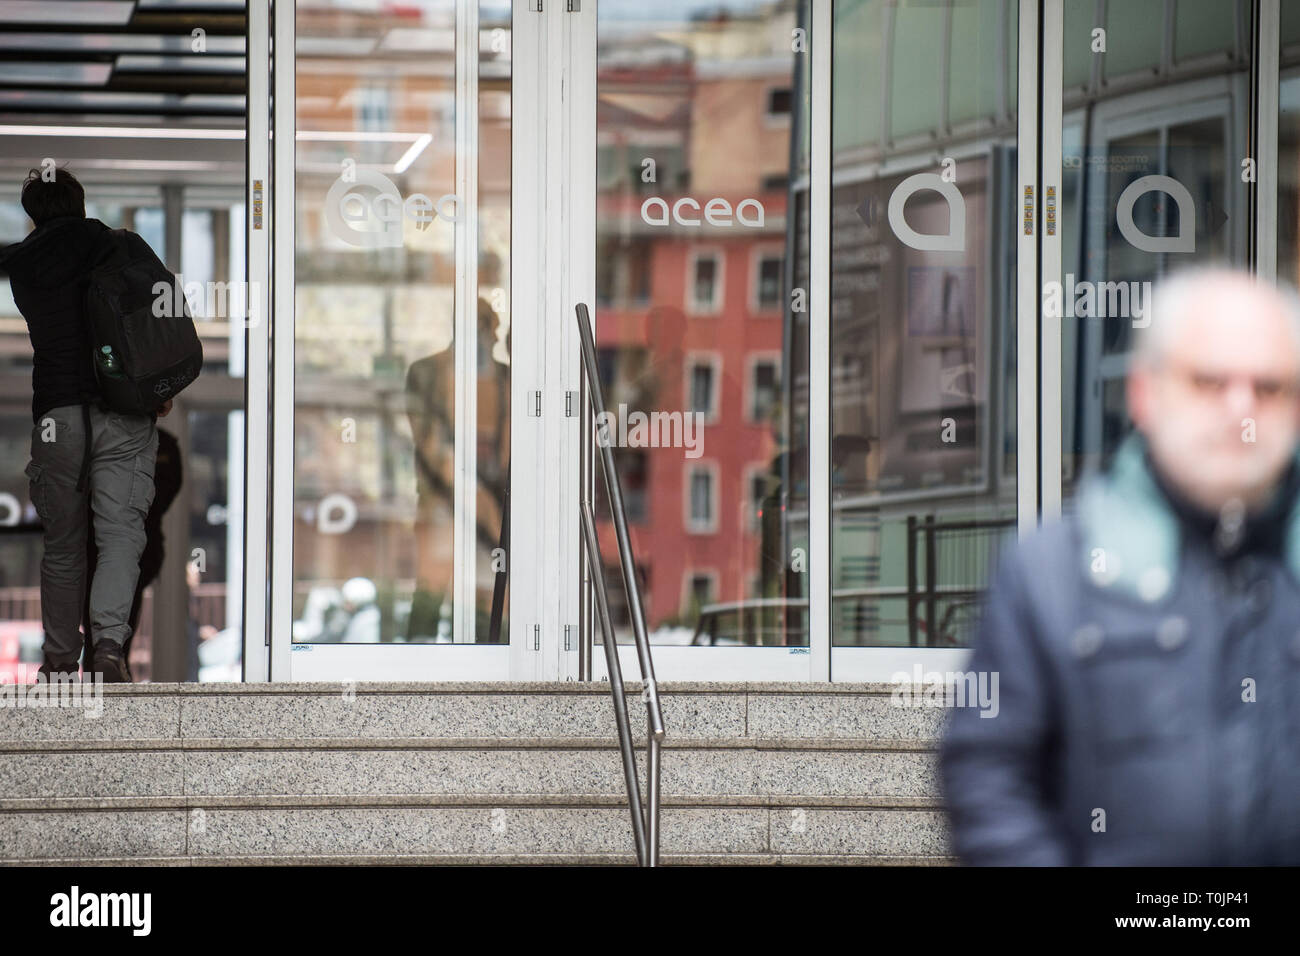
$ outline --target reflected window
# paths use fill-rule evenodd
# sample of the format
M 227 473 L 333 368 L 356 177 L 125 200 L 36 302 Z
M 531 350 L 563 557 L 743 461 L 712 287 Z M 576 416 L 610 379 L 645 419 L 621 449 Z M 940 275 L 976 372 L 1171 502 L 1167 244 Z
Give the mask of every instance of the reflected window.
M 685 591 L 686 613 L 692 616 L 698 615 L 699 611 L 714 602 L 717 577 L 715 572 L 703 572 L 698 571 L 687 574 Z
M 750 399 L 748 411 L 749 421 L 756 423 L 765 423 L 771 420 L 776 409 L 780 391 L 779 366 L 776 360 L 761 359 L 754 362 L 752 366 L 750 389 Z
M 755 282 L 755 298 L 756 308 L 761 311 L 769 311 L 777 309 L 781 303 L 781 293 L 783 262 L 781 256 L 764 254 L 760 256 L 757 264 Z
M 710 465 L 698 465 L 687 470 L 688 511 L 687 518 L 687 530 L 693 533 L 711 533 L 716 530 L 717 520 L 715 498 L 716 473 Z
M 761 527 L 762 515 L 765 500 L 768 493 L 769 476 L 762 471 L 761 467 L 757 470 L 750 471 L 748 482 L 747 516 L 751 528 L 756 531 Z M 753 590 L 758 593 L 759 587 Z
M 688 365 L 688 411 L 703 415 L 706 421 L 714 421 L 718 417 L 717 387 L 718 370 L 716 361 L 711 358 L 691 358 Z
M 689 303 L 692 313 L 713 313 L 719 311 L 722 307 L 721 260 L 716 253 L 697 253 L 692 256 Z
M 790 116 L 792 108 L 792 90 L 788 87 L 771 88 L 767 94 L 765 115 L 769 120 L 786 119 Z

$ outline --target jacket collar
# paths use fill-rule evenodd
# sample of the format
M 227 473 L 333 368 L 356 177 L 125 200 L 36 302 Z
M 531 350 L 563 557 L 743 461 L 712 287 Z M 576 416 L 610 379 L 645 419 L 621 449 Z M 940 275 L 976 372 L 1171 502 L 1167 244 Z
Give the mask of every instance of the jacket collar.
M 1103 589 L 1120 592 L 1131 598 L 1150 604 L 1160 603 L 1175 592 L 1183 532 L 1178 518 L 1148 467 L 1143 436 L 1134 431 L 1121 442 L 1107 476 L 1094 476 L 1084 483 L 1077 500 L 1083 575 Z M 1300 582 L 1300 507 L 1291 509 L 1283 538 L 1283 554 L 1288 571 Z

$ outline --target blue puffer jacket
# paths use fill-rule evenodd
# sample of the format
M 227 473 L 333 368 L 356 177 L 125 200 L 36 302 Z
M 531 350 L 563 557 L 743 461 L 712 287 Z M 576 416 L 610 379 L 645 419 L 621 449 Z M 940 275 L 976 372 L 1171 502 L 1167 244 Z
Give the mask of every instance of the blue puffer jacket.
M 974 707 L 950 710 L 939 766 L 955 850 L 965 862 L 982 865 L 1300 865 L 1300 519 L 1292 481 L 1270 511 L 1276 547 L 1220 547 L 1209 536 L 1193 535 L 1149 469 L 1142 440 L 1134 434 L 1119 448 L 1111 472 L 1081 487 L 1074 514 L 1029 536 L 1007 555 L 992 582 L 969 668 L 999 674 L 997 716 L 985 717 Z

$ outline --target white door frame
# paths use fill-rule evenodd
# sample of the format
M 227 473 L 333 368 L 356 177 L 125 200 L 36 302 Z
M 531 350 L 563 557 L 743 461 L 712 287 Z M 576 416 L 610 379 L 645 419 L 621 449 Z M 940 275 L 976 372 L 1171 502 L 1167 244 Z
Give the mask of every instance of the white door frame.
M 546 3 L 548 15 L 567 43 L 561 69 L 566 76 L 562 143 L 553 155 L 559 165 L 551 180 L 562 185 L 562 214 L 551 237 L 567 255 L 557 300 L 549 300 L 561 347 L 556 359 L 561 375 L 553 404 L 563 416 L 566 391 L 579 390 L 580 356 L 574 309 L 580 301 L 588 304 L 599 341 L 599 319 L 595 305 L 597 30 L 599 0 L 589 0 L 570 12 L 564 3 Z M 829 443 L 814 442 L 810 451 L 810 589 L 825 593 L 825 600 L 813 600 L 809 616 L 812 647 L 695 647 L 655 644 L 651 647 L 657 679 L 668 680 L 824 681 L 830 669 Z M 812 109 L 813 162 L 812 185 L 810 324 L 812 381 L 829 382 L 829 189 L 831 3 L 811 1 Z M 561 571 L 556 629 L 559 679 L 578 679 L 577 640 L 569 640 L 565 651 L 565 625 L 576 639 L 580 614 L 578 474 L 580 432 L 577 417 L 569 417 L 558 448 L 562 498 L 554 503 L 548 536 L 562 548 L 553 564 Z M 829 432 L 830 390 L 811 389 L 810 430 Z M 592 677 L 607 681 L 608 671 L 598 621 L 592 620 Z M 640 679 L 640 668 L 635 645 L 618 645 L 619 661 L 625 679 Z M 595 481 L 603 481 L 598 462 L 594 463 Z M 612 564 L 618 555 L 605 553 L 601 559 Z
M 269 395 L 268 380 L 270 292 L 271 271 L 270 258 L 271 215 L 269 49 L 270 29 L 268 4 L 252 4 L 248 8 L 246 43 L 247 59 L 246 182 L 245 209 L 246 323 L 245 374 L 246 390 L 244 490 L 241 497 L 244 547 L 242 626 L 242 681 L 265 682 L 270 674 L 267 605 L 269 575 L 267 517 L 269 510 L 268 454 L 269 428 Z
M 506 551 L 510 577 L 509 644 L 474 644 L 477 550 L 475 535 L 477 494 L 476 442 L 477 282 L 478 248 L 476 202 L 460 202 L 456 227 L 455 346 L 456 376 L 453 625 L 456 644 L 293 644 L 292 639 L 294 492 L 295 170 L 296 108 L 276 116 L 271 187 L 272 236 L 271 251 L 272 304 L 269 338 L 274 345 L 269 395 L 273 431 L 270 437 L 270 534 L 255 520 L 248 526 L 246 679 L 263 679 L 257 649 L 267 630 L 258 628 L 256 598 L 262 588 L 258 555 L 269 552 L 269 679 L 276 681 L 329 680 L 491 680 L 539 678 L 539 654 L 528 640 L 539 607 L 549 607 L 537 577 L 543 528 L 529 517 L 542 514 L 546 488 L 537 476 L 544 437 L 523 425 L 527 394 L 535 374 L 545 368 L 536 305 L 545 265 L 537 256 L 546 249 L 535 237 L 545 216 L 535 203 L 543 184 L 539 155 L 546 131 L 542 84 L 513 82 L 514 75 L 538 76 L 547 63 L 545 36 L 528 9 L 531 0 L 515 0 L 512 30 L 512 218 L 511 281 L 512 349 L 511 508 L 514 518 Z M 456 195 L 477 197 L 479 32 L 478 0 L 457 0 Z M 273 28 L 279 61 L 274 76 L 275 103 L 295 104 L 295 16 L 276 17 Z M 250 475 L 260 439 L 254 432 L 254 363 L 259 355 L 265 369 L 266 350 L 250 335 Z M 250 121 L 264 98 L 250 81 Z M 250 14 L 250 31 L 265 29 L 263 10 Z M 250 77 L 263 46 L 250 40 Z M 257 516 L 254 483 L 249 483 L 248 514 Z M 513 360 L 520 355 L 537 359 L 535 366 Z M 280 0 L 281 9 L 296 10 L 292 0 Z M 256 247 L 250 230 L 250 254 Z

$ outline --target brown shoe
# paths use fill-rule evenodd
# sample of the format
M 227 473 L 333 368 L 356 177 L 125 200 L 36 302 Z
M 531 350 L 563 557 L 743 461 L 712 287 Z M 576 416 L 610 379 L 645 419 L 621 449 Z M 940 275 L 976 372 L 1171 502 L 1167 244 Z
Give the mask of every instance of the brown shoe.
M 121 645 L 110 639 L 103 639 L 94 645 L 94 654 L 93 673 L 102 675 L 102 683 L 131 683 L 132 679 L 122 654 Z

